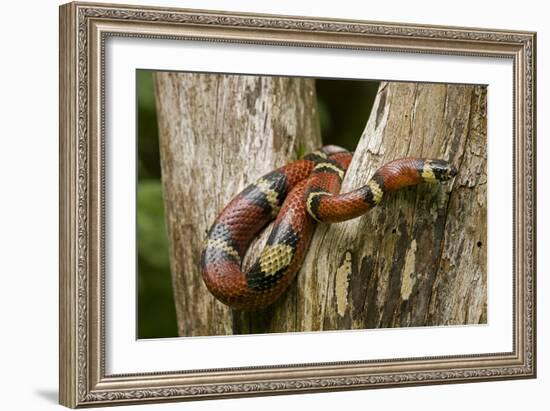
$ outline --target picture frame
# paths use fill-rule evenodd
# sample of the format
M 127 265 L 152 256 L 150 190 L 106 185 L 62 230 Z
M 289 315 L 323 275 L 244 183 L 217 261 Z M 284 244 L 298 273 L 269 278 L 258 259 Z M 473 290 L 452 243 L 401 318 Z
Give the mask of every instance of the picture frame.
M 208 399 L 273 394 L 282 394 L 529 378 L 536 377 L 536 81 L 536 34 L 530 32 L 340 20 L 84 3 L 75 2 L 60 6 L 60 403 L 71 408 L 149 402 Z M 393 53 L 409 56 L 449 56 L 457 59 L 469 57 L 502 59 L 511 63 L 510 85 L 513 96 L 511 166 L 513 201 L 511 206 L 513 247 L 512 254 L 511 312 L 506 314 L 511 322 L 511 350 L 466 354 L 412 355 L 394 358 L 358 359 L 343 361 L 297 361 L 256 365 L 241 364 L 224 367 L 201 366 L 183 370 L 158 370 L 154 367 L 131 373 L 108 373 L 106 364 L 109 348 L 106 336 L 110 329 L 106 306 L 109 292 L 107 243 L 113 234 L 106 225 L 108 172 L 106 165 L 110 147 L 106 142 L 106 105 L 112 84 L 105 80 L 106 60 L 114 57 L 106 49 L 107 41 L 114 38 L 184 42 L 196 41 L 228 46 L 233 44 L 260 47 L 286 47 L 303 54 L 305 50 L 347 50 Z M 227 339 L 218 341 L 221 347 Z

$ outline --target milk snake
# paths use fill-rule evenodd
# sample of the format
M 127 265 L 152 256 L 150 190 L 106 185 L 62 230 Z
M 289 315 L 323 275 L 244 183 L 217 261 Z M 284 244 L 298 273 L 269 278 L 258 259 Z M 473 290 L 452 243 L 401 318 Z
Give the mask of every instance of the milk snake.
M 256 310 L 272 304 L 287 288 L 298 272 L 305 256 L 317 222 L 331 223 L 344 221 L 360 216 L 380 203 L 385 193 L 424 182 L 434 183 L 448 180 L 456 175 L 457 169 L 446 161 L 435 159 L 403 158 L 387 163 L 377 170 L 365 186 L 344 194 L 339 194 L 341 183 L 352 157 L 352 153 L 338 146 L 325 146 L 318 150 L 267 174 L 235 196 L 217 217 L 210 229 L 201 256 L 201 268 L 204 281 L 209 290 L 217 299 L 235 309 Z M 241 264 L 246 251 L 252 241 L 267 224 L 275 218 L 273 229 L 259 258 L 247 272 L 241 271 Z

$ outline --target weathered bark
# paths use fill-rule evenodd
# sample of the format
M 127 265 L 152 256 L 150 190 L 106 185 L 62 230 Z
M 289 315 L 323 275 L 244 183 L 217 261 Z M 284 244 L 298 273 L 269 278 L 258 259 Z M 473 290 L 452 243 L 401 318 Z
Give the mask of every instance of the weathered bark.
M 251 313 L 232 312 L 208 295 L 198 272 L 198 260 L 205 231 L 226 202 L 248 182 L 294 157 L 295 148 L 302 143 L 307 150 L 319 144 L 313 85 L 309 80 L 278 79 L 231 76 L 204 76 L 157 73 L 157 96 L 160 116 L 162 167 L 171 245 L 171 259 L 180 335 L 191 335 L 299 331 L 480 323 L 486 320 L 486 88 L 475 86 L 393 83 L 383 82 L 341 191 L 347 191 L 365 184 L 379 166 L 396 158 L 409 156 L 443 158 L 457 165 L 460 171 L 453 183 L 444 185 L 423 185 L 387 195 L 380 206 L 358 219 L 338 224 L 318 226 L 304 264 L 297 279 L 279 301 L 268 309 Z M 256 255 L 261 241 L 248 254 L 245 264 Z
M 483 323 L 486 317 L 486 88 L 470 86 L 400 83 L 382 83 L 370 117 L 342 187 L 342 192 L 364 185 L 379 166 L 395 158 L 411 156 L 446 159 L 457 165 L 460 172 L 453 183 L 441 185 L 423 185 L 387 195 L 380 206 L 360 218 L 345 223 L 319 226 L 299 277 L 299 285 L 298 330 L 322 330 Z
M 175 296 L 179 335 L 223 335 L 241 332 L 243 314 L 232 311 L 212 297 L 202 281 L 199 266 L 199 259 L 206 232 L 219 212 L 230 199 L 248 184 L 267 172 L 297 158 L 299 153 L 312 150 L 320 145 L 320 134 L 317 114 L 314 81 L 306 79 L 229 75 L 166 73 L 155 73 L 155 79 L 160 139 L 162 176 L 170 247 L 171 269 Z

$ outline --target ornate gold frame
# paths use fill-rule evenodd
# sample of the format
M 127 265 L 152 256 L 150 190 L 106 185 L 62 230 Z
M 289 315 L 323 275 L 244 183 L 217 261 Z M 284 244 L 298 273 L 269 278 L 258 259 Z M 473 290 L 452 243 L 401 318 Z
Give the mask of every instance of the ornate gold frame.
M 82 3 L 71 3 L 60 7 L 60 403 L 69 407 L 94 406 L 157 401 L 182 400 L 398 386 L 536 377 L 535 294 L 535 168 L 535 33 L 464 28 L 337 20 L 323 20 L 311 18 Z M 460 55 L 493 56 L 512 59 L 514 64 L 514 237 L 515 241 L 514 270 L 514 348 L 512 352 L 478 355 L 344 363 L 335 363 L 129 375 L 106 375 L 104 368 L 104 319 L 103 315 L 104 271 L 104 193 L 103 72 L 105 39 L 110 36 L 183 39 L 277 45 L 382 50 Z

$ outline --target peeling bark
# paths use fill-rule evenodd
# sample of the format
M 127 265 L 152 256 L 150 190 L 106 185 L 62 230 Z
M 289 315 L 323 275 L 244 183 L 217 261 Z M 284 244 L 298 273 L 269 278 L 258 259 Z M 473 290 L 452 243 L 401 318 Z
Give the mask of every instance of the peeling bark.
M 364 185 L 378 167 L 396 158 L 410 156 L 447 159 L 458 166 L 460 172 L 453 183 L 440 185 L 423 185 L 388 194 L 381 205 L 360 218 L 339 224 L 322 225 L 318 228 L 297 282 L 307 284 L 301 297 L 298 314 L 300 330 L 324 330 L 461 324 L 474 324 L 486 321 L 486 88 L 474 86 L 397 83 L 386 83 L 381 85 L 371 114 L 343 184 L 342 193 Z M 351 268 L 347 281 L 340 279 L 342 260 L 351 258 Z M 342 312 L 342 294 L 347 296 L 346 310 Z M 347 284 L 347 290 L 340 289 L 342 284 Z

